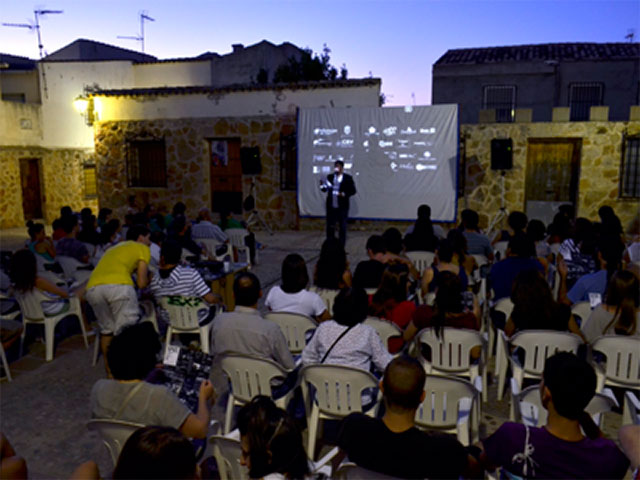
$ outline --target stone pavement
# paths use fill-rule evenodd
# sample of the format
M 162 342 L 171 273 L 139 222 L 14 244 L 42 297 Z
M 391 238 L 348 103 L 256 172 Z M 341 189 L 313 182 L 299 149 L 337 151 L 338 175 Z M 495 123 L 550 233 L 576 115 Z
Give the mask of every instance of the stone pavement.
M 81 335 L 76 334 L 57 342 L 54 360 L 48 363 L 44 361 L 44 345 L 36 342 L 31 344 L 25 356 L 11 363 L 10 368 L 15 381 L 8 383 L 5 378 L 0 385 L 0 430 L 9 438 L 18 454 L 26 458 L 31 478 L 67 478 L 79 463 L 92 459 L 98 462 L 103 477 L 111 474 L 111 463 L 106 451 L 96 434 L 87 431 L 86 422 L 90 418 L 89 395 L 95 381 L 105 376 L 102 357 L 96 367 L 90 366 L 94 336 L 90 338 L 90 348 L 85 350 Z M 253 270 L 261 281 L 265 295 L 269 288 L 279 282 L 282 259 L 289 253 L 296 252 L 305 257 L 311 275 L 325 232 L 311 231 L 282 231 L 270 236 L 264 232 L 257 232 L 257 239 L 267 247 L 259 252 L 257 264 Z M 496 387 L 494 382 L 489 389 L 489 402 L 483 405 L 481 436 L 493 432 L 508 416 L 508 401 L 496 401 Z M 365 257 L 365 244 L 370 232 L 349 232 L 347 250 L 352 268 Z M 23 228 L 0 231 L 0 250 L 21 248 L 26 238 Z M 605 432 L 609 438 L 617 438 L 616 432 L 620 424 L 620 414 L 607 414 L 605 420 Z M 221 395 L 212 414 L 222 421 L 224 395 Z

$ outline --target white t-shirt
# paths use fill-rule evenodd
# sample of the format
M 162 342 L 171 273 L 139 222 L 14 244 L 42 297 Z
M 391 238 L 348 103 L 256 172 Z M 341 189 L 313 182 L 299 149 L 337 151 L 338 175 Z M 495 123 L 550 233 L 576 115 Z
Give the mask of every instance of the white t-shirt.
M 319 317 L 327 308 L 325 303 L 319 295 L 304 289 L 296 293 L 290 294 L 283 291 L 280 286 L 275 286 L 269 292 L 265 301 L 265 305 L 272 311 L 297 313 L 306 315 L 312 318 Z

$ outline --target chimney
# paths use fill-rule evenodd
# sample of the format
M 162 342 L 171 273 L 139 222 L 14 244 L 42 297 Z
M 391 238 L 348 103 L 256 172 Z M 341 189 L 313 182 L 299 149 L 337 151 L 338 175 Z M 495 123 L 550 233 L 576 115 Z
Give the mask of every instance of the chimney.
M 232 44 L 233 53 L 236 53 L 242 51 L 244 48 L 243 44 Z

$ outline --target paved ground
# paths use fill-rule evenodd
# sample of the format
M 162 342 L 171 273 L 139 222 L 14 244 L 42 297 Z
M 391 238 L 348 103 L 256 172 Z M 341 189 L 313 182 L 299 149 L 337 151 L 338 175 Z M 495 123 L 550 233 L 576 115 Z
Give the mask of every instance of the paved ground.
M 57 344 L 54 360 L 48 363 L 44 362 L 44 344 L 32 343 L 25 357 L 10 363 L 14 381 L 9 384 L 4 378 L 0 386 L 0 429 L 10 440 L 19 454 L 26 458 L 31 478 L 67 478 L 77 465 L 89 459 L 97 460 L 103 475 L 109 475 L 111 471 L 110 461 L 104 448 L 96 435 L 87 431 L 86 422 L 89 418 L 89 395 L 93 383 L 104 376 L 102 359 L 96 368 L 91 366 L 92 344 L 88 350 L 84 348 L 81 336 L 76 334 L 60 340 Z M 300 232 L 284 231 L 271 236 L 258 232 L 258 240 L 267 246 L 259 253 L 258 262 L 253 271 L 260 277 L 264 291 L 279 281 L 281 262 L 288 253 L 299 252 L 307 261 L 311 272 L 324 237 L 323 232 Z M 493 432 L 508 416 L 508 402 L 496 400 L 496 387 L 493 383 L 489 389 L 489 402 L 483 405 L 483 418 L 481 434 Z M 364 257 L 364 246 L 369 232 L 352 232 L 349 237 L 347 249 L 352 267 Z M 15 249 L 23 245 L 26 237 L 22 229 L 0 231 L 0 250 Z M 620 414 L 607 414 L 605 420 L 605 434 L 614 439 L 620 423 Z M 214 410 L 214 416 L 221 419 L 222 405 L 218 404 Z M 63 334 L 70 329 L 62 322 L 57 329 Z

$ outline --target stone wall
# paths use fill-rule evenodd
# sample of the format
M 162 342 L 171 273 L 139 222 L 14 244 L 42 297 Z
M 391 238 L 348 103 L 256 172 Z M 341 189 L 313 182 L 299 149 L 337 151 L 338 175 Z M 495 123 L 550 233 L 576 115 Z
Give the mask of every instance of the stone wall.
M 295 127 L 295 118 L 288 116 L 257 116 L 251 117 L 105 122 L 97 125 L 95 135 L 95 148 L 98 171 L 98 188 L 100 205 L 111 208 L 122 218 L 125 213 L 128 195 L 135 195 L 139 204 L 152 203 L 170 208 L 177 200 L 186 203 L 188 216 L 195 216 L 202 206 L 211 207 L 208 138 L 240 138 L 242 147 L 260 147 L 262 174 L 255 177 L 255 189 L 256 205 L 266 222 L 274 229 L 296 229 L 298 220 L 295 192 L 281 192 L 279 188 L 280 176 L 280 132 L 292 132 Z M 166 151 L 167 173 L 167 188 L 128 188 L 125 160 L 127 140 L 141 137 L 164 138 Z M 249 194 L 252 177 L 242 176 L 243 199 Z
M 89 206 L 95 213 L 98 207 L 97 198 L 86 199 L 84 195 L 84 187 L 83 164 L 92 159 L 92 152 L 85 150 L 53 149 L 47 149 L 36 147 L 0 147 L 0 228 L 20 227 L 26 225 L 22 207 L 22 191 L 20 175 L 20 159 L 27 158 L 40 158 L 40 183 L 44 220 L 49 223 L 59 216 L 59 211 L 62 206 L 69 205 L 76 211 Z
M 490 170 L 490 143 L 493 138 L 511 138 L 513 142 L 513 168 L 505 176 L 505 199 L 507 210 L 525 210 L 525 181 L 528 138 L 579 138 L 582 142 L 580 158 L 580 176 L 577 211 L 578 215 L 596 221 L 598 208 L 603 205 L 613 206 L 625 229 L 638 214 L 640 205 L 638 200 L 622 199 L 618 197 L 618 187 L 623 133 L 630 135 L 640 134 L 640 122 L 630 122 L 589 122 L 499 123 L 461 126 L 461 138 L 466 136 L 466 181 L 464 198 L 458 199 L 459 212 L 464 208 L 471 208 L 479 212 L 481 219 L 481 226 L 485 226 L 500 207 L 500 173 Z

